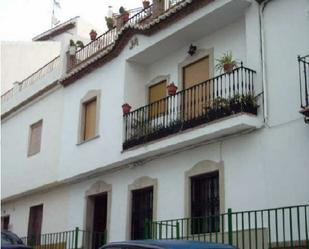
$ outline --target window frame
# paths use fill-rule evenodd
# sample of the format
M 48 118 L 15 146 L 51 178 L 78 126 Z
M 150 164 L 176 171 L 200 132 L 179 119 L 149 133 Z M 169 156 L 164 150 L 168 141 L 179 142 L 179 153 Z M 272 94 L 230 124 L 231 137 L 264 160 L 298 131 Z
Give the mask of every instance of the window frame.
M 42 142 L 43 128 L 43 119 L 41 119 L 33 123 L 29 126 L 28 139 L 27 156 L 28 157 L 30 157 L 40 153 L 41 151 Z M 30 148 L 30 147 L 32 143 L 32 134 L 34 127 L 41 125 L 40 137 L 40 141 L 39 146 L 37 150 L 33 152 L 32 151 Z
M 97 138 L 99 137 L 99 130 L 100 112 L 101 92 L 100 90 L 90 90 L 90 91 L 86 93 L 82 99 L 80 101 L 79 124 L 78 128 L 77 145 L 79 145 Z M 95 132 L 93 137 L 86 139 L 85 138 L 85 133 L 86 109 L 86 105 L 95 100 L 96 102 L 96 107 L 95 128 Z

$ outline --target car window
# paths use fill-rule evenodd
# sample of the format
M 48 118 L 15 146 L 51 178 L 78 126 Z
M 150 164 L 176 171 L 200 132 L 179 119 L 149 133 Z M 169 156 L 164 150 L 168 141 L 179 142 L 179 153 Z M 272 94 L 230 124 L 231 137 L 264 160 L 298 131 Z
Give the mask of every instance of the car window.
M 1 244 L 4 245 L 10 245 L 23 244 L 23 243 L 17 236 L 13 234 L 1 233 Z

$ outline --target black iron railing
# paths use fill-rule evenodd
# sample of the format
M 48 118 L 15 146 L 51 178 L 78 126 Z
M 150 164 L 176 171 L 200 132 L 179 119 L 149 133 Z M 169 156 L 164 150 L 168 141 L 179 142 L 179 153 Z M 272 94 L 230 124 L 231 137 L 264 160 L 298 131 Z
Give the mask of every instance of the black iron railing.
M 254 94 L 254 77 L 256 72 L 250 69 L 245 67 L 241 63 L 241 66 L 235 69 L 230 73 L 222 74 L 199 84 L 179 92 L 173 96 L 169 96 L 160 100 L 139 108 L 124 116 L 124 136 L 123 149 L 127 149 L 133 146 L 153 140 L 205 123 L 234 114 L 242 112 L 257 114 L 257 107 L 256 98 Z
M 299 69 L 300 89 L 300 94 L 301 108 L 303 109 L 301 112 L 308 117 L 309 117 L 309 55 L 301 57 L 299 55 L 298 59 Z

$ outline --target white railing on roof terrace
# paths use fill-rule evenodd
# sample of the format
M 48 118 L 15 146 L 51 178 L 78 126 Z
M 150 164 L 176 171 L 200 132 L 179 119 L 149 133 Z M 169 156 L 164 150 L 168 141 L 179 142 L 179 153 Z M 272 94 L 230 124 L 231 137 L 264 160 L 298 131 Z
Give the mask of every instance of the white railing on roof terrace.
M 6 92 L 2 95 L 1 96 L 1 103 L 3 103 L 7 101 L 15 95 L 16 93 L 21 91 L 31 85 L 35 82 L 43 77 L 58 67 L 59 67 L 60 63 L 60 56 L 57 56 L 52 60 L 39 69 L 29 76 L 20 82 L 15 83 L 18 84 Z

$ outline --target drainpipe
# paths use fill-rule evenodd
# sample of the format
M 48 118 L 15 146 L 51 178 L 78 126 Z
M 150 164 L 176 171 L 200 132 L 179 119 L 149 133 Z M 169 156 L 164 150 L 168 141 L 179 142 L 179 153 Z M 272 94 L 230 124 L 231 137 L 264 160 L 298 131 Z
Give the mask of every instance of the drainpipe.
M 264 26 L 264 22 L 263 13 L 266 6 L 271 0 L 266 0 L 260 4 L 259 12 L 260 30 L 260 35 L 261 45 L 260 49 L 261 53 L 262 71 L 262 78 L 263 98 L 263 108 L 264 118 L 264 122 L 267 126 L 268 120 L 268 108 L 267 95 L 268 95 L 266 79 L 266 69 L 265 50 L 265 43 Z

